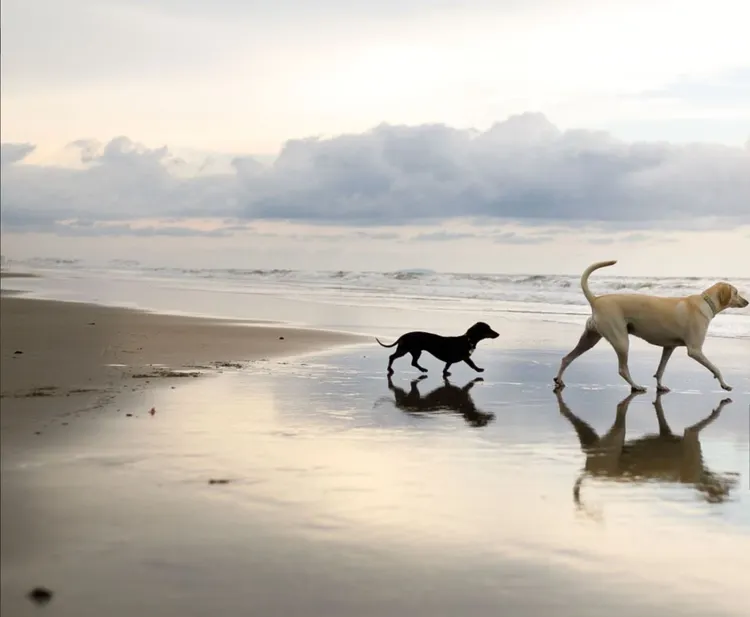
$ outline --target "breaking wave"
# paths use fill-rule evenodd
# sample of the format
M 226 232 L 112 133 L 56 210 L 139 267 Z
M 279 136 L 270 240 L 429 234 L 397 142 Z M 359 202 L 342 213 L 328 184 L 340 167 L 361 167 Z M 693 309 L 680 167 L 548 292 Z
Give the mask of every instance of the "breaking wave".
M 580 276 L 531 274 L 519 275 L 476 273 L 442 273 L 426 269 L 404 269 L 386 272 L 340 270 L 324 271 L 307 271 L 287 269 L 150 267 L 133 260 L 113 260 L 103 267 L 91 266 L 78 260 L 47 258 L 13 263 L 18 265 L 40 269 L 85 271 L 94 276 L 109 277 L 114 274 L 163 281 L 168 280 L 170 285 L 205 285 L 207 289 L 228 291 L 236 293 L 276 293 L 291 294 L 295 297 L 314 297 L 320 301 L 410 306 L 422 302 L 454 308 L 495 311 L 501 303 L 517 304 L 504 310 L 564 316 L 585 314 L 589 309 L 580 287 Z M 598 272 L 590 279 L 590 287 L 596 295 L 608 293 L 647 293 L 651 295 L 676 296 L 697 292 L 715 283 L 720 278 L 678 277 L 638 277 L 606 276 L 604 272 Z M 712 325 L 712 336 L 750 337 L 750 314 L 732 313 L 732 326 Z M 734 284 L 750 293 L 750 279 L 732 278 Z

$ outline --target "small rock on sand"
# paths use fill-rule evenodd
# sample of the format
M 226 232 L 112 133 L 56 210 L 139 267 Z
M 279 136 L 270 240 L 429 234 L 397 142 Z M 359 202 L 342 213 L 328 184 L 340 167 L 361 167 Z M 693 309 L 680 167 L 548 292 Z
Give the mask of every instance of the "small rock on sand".
M 39 586 L 41 587 L 36 587 L 29 592 L 27 596 L 31 601 L 39 605 L 44 605 L 50 602 L 53 596 L 53 592 L 47 588 Z

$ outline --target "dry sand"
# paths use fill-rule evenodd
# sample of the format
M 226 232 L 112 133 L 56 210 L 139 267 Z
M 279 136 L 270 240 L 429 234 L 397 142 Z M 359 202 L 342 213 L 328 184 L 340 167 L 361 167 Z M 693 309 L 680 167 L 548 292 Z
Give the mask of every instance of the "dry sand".
M 0 301 L 1 340 L 0 351 L 0 426 L 3 431 L 23 420 L 15 412 L 23 405 L 24 417 L 37 417 L 50 407 L 49 400 L 73 396 L 103 401 L 120 391 L 150 384 L 154 380 L 196 376 L 202 371 L 228 367 L 241 368 L 246 362 L 285 355 L 293 355 L 356 342 L 358 337 L 348 334 L 273 326 L 231 323 L 226 321 L 163 315 L 126 309 L 104 307 L 86 304 L 2 297 Z

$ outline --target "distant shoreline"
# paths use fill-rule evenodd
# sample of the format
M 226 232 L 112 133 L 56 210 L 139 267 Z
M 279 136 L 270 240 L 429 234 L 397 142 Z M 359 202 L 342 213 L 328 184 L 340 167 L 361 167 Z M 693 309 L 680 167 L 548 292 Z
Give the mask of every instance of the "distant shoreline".
M 0 278 L 6 278 L 10 279 L 15 278 L 40 278 L 40 275 L 34 273 L 20 272 L 9 271 L 5 269 L 0 270 Z
M 56 267 L 30 272 L 4 272 L 2 295 L 96 304 L 102 306 L 137 308 L 163 314 L 246 322 L 250 317 L 253 323 L 284 324 L 371 334 L 396 335 L 395 331 L 383 332 L 383 324 L 397 324 L 397 330 L 427 328 L 426 313 L 430 313 L 435 331 L 445 327 L 465 329 L 465 321 L 495 319 L 503 321 L 531 320 L 543 327 L 541 322 L 579 329 L 591 311 L 581 294 L 578 277 L 551 277 L 547 275 L 457 275 L 433 273 L 376 272 L 265 270 L 243 268 L 234 270 L 208 269 L 193 270 L 176 268 L 144 269 L 130 265 L 101 269 Z M 647 277 L 635 282 L 623 277 L 601 276 L 592 281 L 592 289 L 597 293 L 640 293 L 665 296 L 685 295 L 708 285 L 710 281 L 693 277 L 682 279 Z M 713 321 L 707 335 L 709 339 L 750 341 L 750 309 L 728 311 Z M 737 281 L 738 288 L 750 290 L 750 279 Z M 454 314 L 455 320 L 444 319 L 449 314 Z

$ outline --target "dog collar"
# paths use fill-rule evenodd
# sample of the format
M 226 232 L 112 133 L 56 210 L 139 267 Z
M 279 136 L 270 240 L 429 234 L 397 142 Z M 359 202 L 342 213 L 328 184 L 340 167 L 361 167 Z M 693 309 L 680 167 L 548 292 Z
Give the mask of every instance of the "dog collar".
M 706 294 L 702 294 L 702 299 L 706 302 L 710 309 L 712 313 L 712 317 L 716 316 L 718 312 L 714 303 L 710 296 Z

